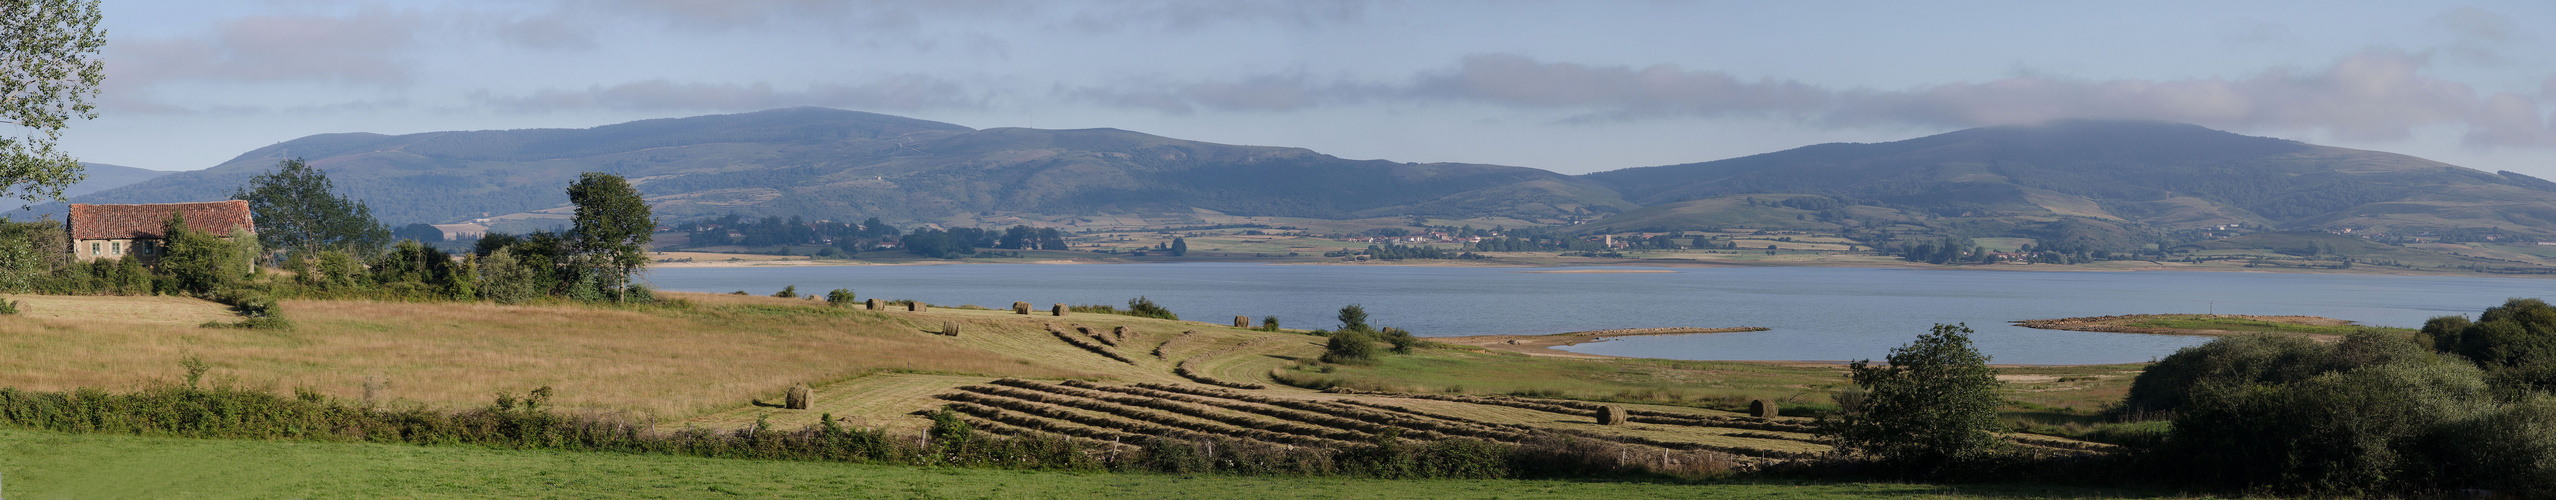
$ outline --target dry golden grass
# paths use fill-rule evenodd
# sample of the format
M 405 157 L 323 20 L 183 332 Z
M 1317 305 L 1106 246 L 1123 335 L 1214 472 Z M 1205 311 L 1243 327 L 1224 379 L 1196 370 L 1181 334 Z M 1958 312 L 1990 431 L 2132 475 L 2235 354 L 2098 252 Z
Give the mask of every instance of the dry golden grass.
M 539 386 L 552 386 L 566 407 L 610 411 L 633 410 L 663 418 L 678 418 L 739 406 L 751 398 L 775 399 L 792 383 L 825 384 L 887 369 L 1051 378 L 1093 375 L 962 345 L 955 339 L 920 333 L 902 318 L 783 299 L 749 301 L 682 293 L 700 305 L 690 310 L 626 310 L 563 305 L 419 304 L 354 301 L 285 301 L 284 308 L 297 327 L 290 331 L 239 330 L 107 320 L 22 318 L 0 320 L 0 385 L 51 391 L 81 386 L 124 387 L 179 375 L 178 360 L 193 354 L 215 365 L 214 377 L 282 388 L 308 386 L 339 397 L 358 398 L 366 375 L 387 381 L 387 397 L 442 407 L 483 406 L 498 392 L 520 393 Z M 160 299 L 107 297 L 97 303 L 163 304 Z
M 238 320 L 224 305 L 198 299 L 174 297 L 63 296 L 45 295 L 12 295 L 3 299 L 21 301 L 21 317 L 34 319 L 161 324 L 193 326 L 215 321 L 229 322 Z

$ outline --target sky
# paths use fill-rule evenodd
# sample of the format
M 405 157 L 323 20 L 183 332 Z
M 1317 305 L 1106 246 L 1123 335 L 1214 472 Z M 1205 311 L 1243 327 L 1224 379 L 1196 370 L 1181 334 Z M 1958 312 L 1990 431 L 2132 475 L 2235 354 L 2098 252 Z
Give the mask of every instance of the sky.
M 818 106 L 900 115 L 973 127 L 1115 128 L 1212 143 L 1302 147 L 1351 159 L 1519 165 L 1569 173 L 1715 160 L 1831 142 L 1885 142 L 1974 127 L 2077 118 L 2168 120 L 2313 143 L 2404 153 L 2489 171 L 2510 170 L 2556 179 L 2556 2 L 2184 2 L 1162 1 L 510 0 L 506 1 L 104 0 L 107 79 L 96 98 L 100 118 L 72 123 L 62 144 L 81 160 L 169 171 L 208 168 L 255 148 L 318 133 L 589 127 L 636 120 Z

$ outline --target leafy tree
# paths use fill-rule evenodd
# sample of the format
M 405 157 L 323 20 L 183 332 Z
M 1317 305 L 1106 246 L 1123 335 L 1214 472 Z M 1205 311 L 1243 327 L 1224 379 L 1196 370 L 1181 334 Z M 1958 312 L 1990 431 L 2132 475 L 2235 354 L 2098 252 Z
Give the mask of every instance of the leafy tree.
M 541 296 L 548 286 L 544 281 L 539 270 L 518 260 L 512 248 L 500 248 L 482 259 L 479 266 L 481 271 L 480 290 L 482 295 L 500 304 L 513 304 L 526 302 Z
M 586 268 L 615 270 L 611 277 L 616 300 L 622 300 L 630 276 L 648 263 L 644 247 L 652 238 L 655 222 L 643 197 L 620 176 L 600 172 L 586 172 L 568 188 L 568 197 L 576 207 L 569 242 L 575 258 Z
M 1868 359 L 1850 364 L 1850 380 L 1865 392 L 1861 402 L 1821 430 L 1835 438 L 1844 450 L 1899 464 L 1941 467 L 1964 461 L 1986 457 L 2004 448 L 1996 433 L 2003 429 L 1997 418 L 1999 382 L 1987 364 L 1990 358 L 1973 348 L 1968 337 L 1973 331 L 1964 325 L 1938 325 L 1911 343 L 1892 350 L 1886 366 L 1873 366 Z
M 266 248 L 299 253 L 334 249 L 369 255 L 391 242 L 390 231 L 372 217 L 370 208 L 362 203 L 332 194 L 332 184 L 324 172 L 310 166 L 300 158 L 279 162 L 277 170 L 252 177 L 249 183 L 235 192 L 231 198 L 247 201 L 257 222 L 259 240 Z
M 164 224 L 165 252 L 158 264 L 161 272 L 170 278 L 173 291 L 199 295 L 221 289 L 248 272 L 250 261 L 232 262 L 241 255 L 224 238 L 188 228 L 182 213 L 174 214 Z
M 1188 250 L 1188 246 L 1184 238 L 1176 237 L 1171 243 L 1169 249 L 1170 254 L 1176 257 L 1185 255 Z
M 1353 330 L 1364 331 L 1370 329 L 1367 323 L 1368 316 L 1360 304 L 1350 304 L 1340 309 L 1337 317 L 1341 324 L 1341 330 Z
M 96 58 L 107 39 L 100 23 L 102 16 L 98 0 L 13 0 L 0 7 L 0 27 L 5 27 L 5 38 L 0 38 L 0 96 L 0 120 L 24 135 L 0 138 L 0 191 L 22 199 L 61 199 L 63 190 L 84 178 L 83 168 L 76 159 L 55 147 L 61 132 L 72 118 L 94 119 L 97 115 L 87 99 L 96 95 L 104 76 L 103 64 Z
M 841 307 L 848 307 L 854 304 L 857 300 L 855 292 L 850 289 L 839 288 L 831 291 L 826 295 L 826 301 L 831 305 Z
M 2539 299 L 2513 298 L 2499 306 L 2488 308 L 2473 322 L 2454 316 L 2437 317 L 2427 322 L 2420 333 L 2431 341 L 2433 349 L 2459 355 L 2475 362 L 2493 373 L 2498 385 L 2525 387 L 2541 390 L 2556 389 L 2556 308 Z

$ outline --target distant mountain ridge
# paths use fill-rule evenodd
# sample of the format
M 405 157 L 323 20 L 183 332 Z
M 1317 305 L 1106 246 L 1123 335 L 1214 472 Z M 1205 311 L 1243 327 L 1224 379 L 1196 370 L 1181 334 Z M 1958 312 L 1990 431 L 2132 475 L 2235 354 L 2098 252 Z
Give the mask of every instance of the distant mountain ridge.
M 379 134 L 320 134 L 260 148 L 206 170 L 176 173 L 82 196 L 83 203 L 214 201 L 285 158 L 305 158 L 389 223 L 444 222 L 557 209 L 567 204 L 562 187 L 586 170 L 629 177 L 667 219 L 737 214 L 902 221 L 955 221 L 981 214 L 1007 213 L 1058 220 L 1108 213 L 1215 213 L 1336 219 L 1417 216 L 1445 219 L 1495 216 L 1552 222 L 1582 220 L 1586 231 L 1674 230 L 1757 224 L 1843 228 L 1872 221 L 1953 218 L 1996 220 L 2021 232 L 2077 228 L 2192 228 L 2235 224 L 2292 229 L 2408 232 L 2482 228 L 2556 237 L 2556 183 L 2508 172 L 2489 173 L 2408 156 L 2240 135 L 2185 124 L 2133 121 L 2063 121 L 2040 125 L 1979 128 L 1876 144 L 1823 144 L 1726 160 L 1572 175 L 1512 166 L 1343 159 L 1300 148 L 1212 144 L 1114 129 L 984 129 L 878 114 L 820 108 L 792 108 L 749 113 L 649 120 L 590 128 Z
M 1798 193 L 1864 201 L 1943 216 L 2080 216 L 2169 227 L 2245 224 L 2301 229 L 2414 230 L 2422 228 L 2497 227 L 2546 234 L 2556 227 L 2556 183 L 2511 172 L 2490 173 L 2399 154 L 2347 149 L 2229 133 L 2182 123 L 2080 120 L 2037 125 L 1977 128 L 1901 141 L 1872 144 L 1825 144 L 1712 162 L 1618 170 L 1585 176 L 1611 186 L 1633 203 L 1652 206 L 1749 193 Z
M 567 203 L 562 188 L 581 171 L 606 171 L 630 178 L 665 217 L 690 217 L 733 213 L 841 218 L 852 215 L 915 219 L 988 211 L 1070 214 L 1110 211 L 1186 212 L 1196 208 L 1238 214 L 1334 218 L 1485 213 L 1549 216 L 1628 208 L 1605 187 L 1573 177 L 1529 168 L 1448 163 L 1424 164 L 1346 160 L 1298 148 L 1238 146 L 1179 140 L 1113 129 L 1051 130 L 1008 128 L 977 130 L 945 123 L 822 108 L 792 108 L 751 113 L 642 121 L 594 128 L 425 133 L 405 135 L 321 134 L 253 150 L 221 165 L 83 197 L 86 202 L 127 203 L 218 199 L 285 158 L 305 158 L 388 222 L 441 222 L 553 208 Z

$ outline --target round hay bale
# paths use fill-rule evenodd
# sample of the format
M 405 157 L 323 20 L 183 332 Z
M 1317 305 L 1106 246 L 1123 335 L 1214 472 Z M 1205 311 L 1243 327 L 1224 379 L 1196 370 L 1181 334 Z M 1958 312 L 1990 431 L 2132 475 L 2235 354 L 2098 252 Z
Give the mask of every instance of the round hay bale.
M 1750 414 L 1759 418 L 1773 418 L 1778 416 L 1780 412 L 1779 406 L 1774 401 L 1763 399 L 1753 399 L 1750 403 Z
M 954 322 L 944 322 L 941 334 L 955 337 L 960 335 L 960 326 Z
M 1051 315 L 1055 317 L 1061 317 L 1066 315 L 1068 311 L 1068 307 L 1064 304 L 1058 303 L 1051 308 Z
M 924 312 L 928 309 L 927 305 L 919 301 L 910 301 L 906 303 L 908 312 Z
M 812 389 L 804 384 L 791 386 L 786 394 L 784 405 L 785 409 L 803 410 L 809 409 L 812 403 Z
M 1601 408 L 1597 420 L 1600 425 L 1621 425 L 1629 422 L 1629 413 L 1623 408 L 1619 406 L 1609 405 Z
M 1029 303 L 1022 301 L 1016 301 L 1012 307 L 1013 311 L 1017 314 L 1023 315 L 1027 315 L 1031 314 L 1031 306 Z
M 1238 316 L 1240 315 L 1234 317 L 1234 321 L 1233 326 L 1237 328 L 1248 328 L 1250 325 L 1250 319 L 1246 316 Z
M 877 298 L 871 298 L 866 301 L 866 306 L 867 310 L 876 311 L 881 311 L 885 310 L 885 301 Z

